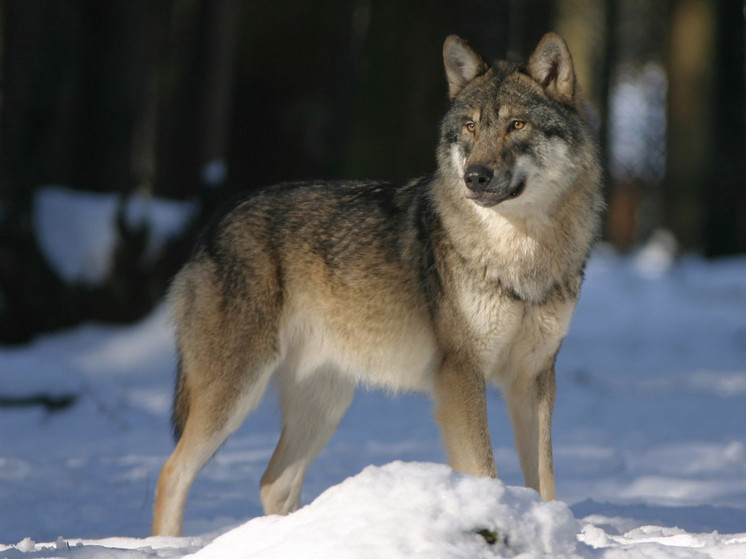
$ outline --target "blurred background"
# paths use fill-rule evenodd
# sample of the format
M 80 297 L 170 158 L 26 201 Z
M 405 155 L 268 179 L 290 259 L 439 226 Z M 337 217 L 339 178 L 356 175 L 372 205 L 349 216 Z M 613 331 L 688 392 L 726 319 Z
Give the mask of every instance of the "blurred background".
M 606 164 L 607 217 L 604 240 L 624 253 L 657 236 L 676 252 L 698 252 L 710 258 L 746 252 L 746 104 L 743 0 L 36 0 L 3 0 L 0 11 L 0 343 L 24 342 L 39 334 L 89 320 L 113 322 L 139 319 L 160 301 L 172 275 L 187 257 L 197 234 L 218 201 L 236 192 L 283 180 L 327 178 L 403 178 L 432 172 L 440 118 L 448 106 L 441 53 L 443 39 L 450 33 L 460 34 L 488 58 L 527 58 L 545 31 L 556 30 L 569 44 Z

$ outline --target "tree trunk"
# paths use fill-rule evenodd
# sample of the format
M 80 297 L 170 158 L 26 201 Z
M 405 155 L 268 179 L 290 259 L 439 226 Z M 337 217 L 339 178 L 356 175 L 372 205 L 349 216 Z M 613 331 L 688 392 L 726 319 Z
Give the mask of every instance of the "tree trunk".
M 668 65 L 669 86 L 668 93 L 668 127 L 666 176 L 663 192 L 663 223 L 675 236 L 684 248 L 700 248 L 703 242 L 702 193 L 712 185 L 710 165 L 714 136 L 725 123 L 714 120 L 713 108 L 716 13 L 716 3 L 705 0 L 675 0 L 671 5 L 670 20 Z
M 138 181 L 133 175 L 133 129 L 146 108 L 152 53 L 151 43 L 150 10 L 148 0 L 81 0 L 80 13 L 84 35 L 77 114 L 77 126 L 73 140 L 76 146 L 73 186 L 95 191 L 130 192 Z
M 701 198 L 705 212 L 704 221 L 704 251 L 707 256 L 717 256 L 746 252 L 746 97 L 744 48 L 744 21 L 742 0 L 718 0 L 717 4 L 717 72 L 713 122 L 716 129 L 714 140 L 715 147 L 712 161 L 713 173 L 705 188 Z

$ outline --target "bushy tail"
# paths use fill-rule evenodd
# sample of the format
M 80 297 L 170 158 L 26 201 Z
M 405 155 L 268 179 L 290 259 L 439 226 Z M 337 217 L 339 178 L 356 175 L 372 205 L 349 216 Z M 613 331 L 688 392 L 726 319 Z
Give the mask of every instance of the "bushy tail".
M 171 421 L 174 439 L 177 443 L 181 437 L 186 422 L 189 414 L 189 398 L 188 389 L 183 369 L 183 363 L 180 355 L 179 358 L 177 377 L 175 388 L 173 405 Z

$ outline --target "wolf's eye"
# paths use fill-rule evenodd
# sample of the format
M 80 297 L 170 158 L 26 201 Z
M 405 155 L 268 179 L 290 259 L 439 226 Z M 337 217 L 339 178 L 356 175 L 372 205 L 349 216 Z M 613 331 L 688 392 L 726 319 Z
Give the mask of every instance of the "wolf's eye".
M 476 126 L 475 122 L 471 121 L 467 121 L 464 125 L 468 132 L 473 133 L 475 132 Z
M 524 121 L 515 119 L 516 120 L 512 120 L 508 128 L 512 131 L 516 130 L 520 130 L 524 128 L 526 123 Z

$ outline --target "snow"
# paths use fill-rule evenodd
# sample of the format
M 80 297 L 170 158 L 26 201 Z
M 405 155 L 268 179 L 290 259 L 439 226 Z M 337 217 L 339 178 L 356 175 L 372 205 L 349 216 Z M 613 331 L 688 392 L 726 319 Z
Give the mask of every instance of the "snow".
M 223 159 L 213 159 L 202 167 L 201 176 L 203 183 L 211 187 L 217 187 L 224 183 L 228 172 L 227 162 Z
M 545 503 L 532 491 L 524 488 L 506 487 L 499 481 L 456 474 L 446 465 L 394 462 L 382 467 L 370 466 L 357 475 L 326 491 L 311 504 L 287 518 L 274 516 L 259 518 L 225 534 L 194 555 L 195 559 L 304 557 L 409 558 L 446 559 L 501 555 L 522 556 L 574 557 L 577 546 L 576 534 L 579 526 L 567 505 L 557 502 Z M 481 534 L 484 530 L 493 538 L 491 543 Z
M 32 219 L 41 252 L 60 278 L 69 283 L 99 284 L 107 279 L 118 238 L 115 217 L 123 204 L 126 223 L 134 229 L 148 228 L 148 241 L 145 257 L 151 259 L 158 255 L 167 239 L 183 230 L 197 210 L 193 203 L 161 200 L 136 194 L 124 201 L 117 194 L 81 192 L 61 186 L 50 185 L 38 188 L 35 192 Z
M 668 240 L 659 234 L 657 244 L 625 258 L 600 247 L 590 261 L 581 300 L 558 360 L 558 396 L 553 429 L 558 502 L 542 503 L 532 491 L 524 489 L 504 404 L 494 390 L 489 395 L 490 421 L 500 480 L 474 479 L 447 469 L 429 399 L 419 395 L 389 396 L 381 392 L 360 391 L 336 434 L 309 471 L 303 497 L 304 508 L 289 517 L 261 517 L 258 483 L 280 433 L 274 395 L 269 396 L 200 474 L 189 497 L 183 538 L 148 538 L 154 488 L 159 471 L 172 448 L 169 420 L 175 359 L 168 317 L 162 305 L 141 323 L 129 326 L 90 324 L 39 338 L 29 345 L 0 348 L 0 399 L 21 400 L 40 395 L 75 397 L 73 405 L 57 410 L 35 405 L 0 407 L 0 558 L 63 557 L 83 558 L 230 557 L 577 557 L 586 559 L 623 557 L 746 558 L 746 256 L 707 262 L 693 254 L 674 261 L 666 250 Z M 480 531 L 497 539 L 491 545 Z

